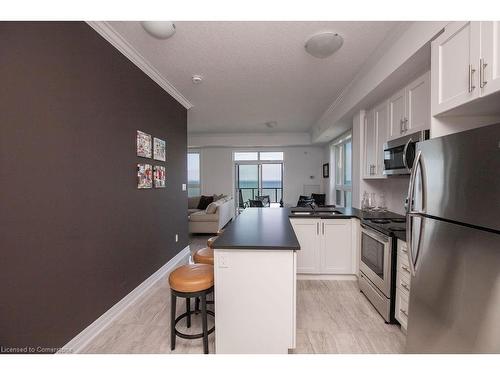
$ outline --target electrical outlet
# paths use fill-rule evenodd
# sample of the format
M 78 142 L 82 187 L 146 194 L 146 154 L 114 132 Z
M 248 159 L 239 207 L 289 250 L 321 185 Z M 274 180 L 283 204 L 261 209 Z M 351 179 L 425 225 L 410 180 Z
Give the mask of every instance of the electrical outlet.
M 229 268 L 228 262 L 226 256 L 227 255 L 221 254 L 218 257 L 218 264 L 219 268 Z
M 184 182 L 182 185 L 182 191 L 186 191 L 187 187 L 187 186 Z
M 175 234 L 175 242 L 178 242 L 178 234 Z

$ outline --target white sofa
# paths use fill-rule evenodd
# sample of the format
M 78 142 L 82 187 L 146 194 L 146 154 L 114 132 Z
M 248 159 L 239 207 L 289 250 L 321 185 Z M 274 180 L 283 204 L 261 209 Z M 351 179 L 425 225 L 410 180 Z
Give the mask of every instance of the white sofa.
M 224 197 L 213 202 L 212 207 L 205 210 L 197 209 L 201 196 L 188 198 L 188 210 L 189 232 L 192 233 L 209 233 L 207 234 L 217 233 L 219 229 L 223 228 L 229 221 L 233 219 L 235 214 L 234 199 L 231 197 Z M 215 212 L 212 212 L 215 205 Z

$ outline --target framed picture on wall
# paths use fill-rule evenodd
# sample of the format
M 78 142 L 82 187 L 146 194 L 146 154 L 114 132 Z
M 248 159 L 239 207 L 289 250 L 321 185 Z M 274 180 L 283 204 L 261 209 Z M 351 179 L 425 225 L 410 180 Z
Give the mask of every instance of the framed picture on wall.
M 153 140 L 153 158 L 156 160 L 162 161 L 166 161 L 166 143 L 165 141 L 155 137 Z
M 329 176 L 329 163 L 325 163 L 324 165 L 323 163 L 323 178 L 328 178 Z
M 152 166 L 149 164 L 137 164 L 137 185 L 138 189 L 145 189 L 152 188 L 152 177 L 153 179 L 152 173 L 153 175 Z
M 166 174 L 165 167 L 155 165 L 154 168 L 154 187 L 157 188 L 165 188 L 166 186 Z
M 152 157 L 152 139 L 151 135 L 138 130 L 137 131 L 137 156 L 141 157 L 150 158 Z

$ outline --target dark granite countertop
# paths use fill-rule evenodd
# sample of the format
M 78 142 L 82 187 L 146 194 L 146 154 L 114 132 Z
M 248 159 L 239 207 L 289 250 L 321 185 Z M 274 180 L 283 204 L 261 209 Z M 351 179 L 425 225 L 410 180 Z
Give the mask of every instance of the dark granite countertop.
M 300 245 L 291 224 L 289 218 L 290 208 L 247 208 L 230 223 L 214 243 L 214 249 L 245 249 L 268 250 L 300 250 Z
M 405 216 L 388 211 L 384 212 L 369 212 L 354 208 L 319 207 L 314 209 L 303 207 L 293 207 L 289 208 L 247 208 L 226 227 L 224 233 L 220 235 L 214 243 L 214 248 L 220 249 L 293 250 L 300 250 L 300 246 L 289 219 L 295 218 L 345 219 L 350 218 L 366 219 L 385 218 L 403 218 Z M 406 233 L 403 231 L 393 232 L 396 237 L 406 241 Z M 293 212 L 312 212 L 307 215 L 294 215 Z
M 289 218 L 322 218 L 335 219 L 350 218 L 354 217 L 360 219 L 392 218 L 404 218 L 404 216 L 390 211 L 381 212 L 373 211 L 365 211 L 352 207 L 353 208 L 327 207 L 318 207 L 314 210 L 306 207 L 293 207 L 288 209 L 290 210 Z M 294 215 L 293 212 L 312 212 L 308 215 Z M 328 212 L 339 212 L 336 214 L 332 214 Z

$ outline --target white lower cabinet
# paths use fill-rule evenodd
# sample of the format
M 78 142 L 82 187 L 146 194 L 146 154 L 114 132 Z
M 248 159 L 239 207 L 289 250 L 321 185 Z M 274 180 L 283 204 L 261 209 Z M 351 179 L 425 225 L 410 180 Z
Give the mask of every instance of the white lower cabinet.
M 356 256 L 353 244 L 353 228 L 352 219 L 321 219 L 293 218 L 290 219 L 301 248 L 297 253 L 297 273 L 310 274 L 356 274 L 355 256 Z
M 319 220 L 311 219 L 290 219 L 295 233 L 300 244 L 301 248 L 297 253 L 297 273 L 316 273 L 319 267 L 320 239 L 320 224 Z
M 408 257 L 408 250 L 406 242 L 399 239 L 397 241 L 397 263 L 396 286 L 396 292 L 395 315 L 396 319 L 400 322 L 402 328 L 407 329 L 409 306 L 410 288 L 411 276 Z

